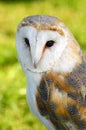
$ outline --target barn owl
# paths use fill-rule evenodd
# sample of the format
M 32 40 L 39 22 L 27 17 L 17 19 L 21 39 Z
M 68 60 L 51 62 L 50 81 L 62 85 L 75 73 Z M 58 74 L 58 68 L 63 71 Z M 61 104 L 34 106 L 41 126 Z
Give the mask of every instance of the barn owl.
M 35 16 L 30 16 L 23 19 L 18 26 L 17 30 L 16 41 L 16 46 L 18 54 L 18 57 L 22 67 L 26 75 L 27 83 L 27 88 L 26 95 L 27 101 L 31 110 L 34 115 L 38 117 L 48 130 L 86 130 L 86 57 L 75 38 L 74 37 L 64 23 L 59 19 L 55 17 L 42 15 L 37 15 Z

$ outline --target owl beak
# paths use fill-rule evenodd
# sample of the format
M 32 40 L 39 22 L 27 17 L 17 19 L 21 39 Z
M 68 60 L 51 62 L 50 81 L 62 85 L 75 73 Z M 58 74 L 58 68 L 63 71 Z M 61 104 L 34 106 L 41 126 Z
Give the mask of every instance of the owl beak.
M 34 57 L 33 64 L 34 68 L 36 69 L 38 66 L 40 59 L 38 60 L 35 58 Z
M 37 69 L 37 63 L 35 62 L 33 64 L 35 69 L 36 67 Z
M 34 57 L 32 60 L 33 67 L 36 69 L 38 64 L 38 62 Z
M 39 63 L 41 59 L 41 51 L 39 51 L 38 47 L 34 53 L 34 50 L 32 51 L 33 53 L 31 53 L 32 61 L 33 67 L 36 69 L 37 68 Z M 38 50 L 37 51 L 37 49 L 38 49 Z

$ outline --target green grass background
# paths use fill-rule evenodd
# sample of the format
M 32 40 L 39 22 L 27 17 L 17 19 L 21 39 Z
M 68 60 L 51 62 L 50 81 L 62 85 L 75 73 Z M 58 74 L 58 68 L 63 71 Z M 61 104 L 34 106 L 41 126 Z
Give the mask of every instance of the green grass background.
M 36 117 L 33 116 L 30 112 L 26 102 L 26 81 L 25 76 L 21 69 L 20 65 L 17 59 L 17 55 L 16 51 L 15 42 L 16 29 L 18 24 L 24 16 L 25 17 L 29 15 L 42 14 L 52 15 L 58 17 L 64 21 L 65 23 L 70 29 L 80 44 L 84 52 L 86 52 L 86 0 L 21 0 L 17 1 L 7 0 L 0 0 L 0 130 L 46 130 L 46 128 L 38 121 Z

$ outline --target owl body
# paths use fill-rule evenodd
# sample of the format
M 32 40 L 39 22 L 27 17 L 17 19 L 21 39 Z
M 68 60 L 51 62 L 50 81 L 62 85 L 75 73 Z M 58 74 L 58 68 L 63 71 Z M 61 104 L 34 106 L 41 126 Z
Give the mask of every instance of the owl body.
M 43 123 L 49 130 L 86 130 L 86 58 L 80 47 L 75 39 L 68 29 L 60 19 L 54 18 L 56 17 L 36 15 L 38 16 L 31 16 L 26 18 L 19 24 L 17 32 L 17 42 L 16 47 L 17 45 L 18 56 L 23 69 L 25 71 L 28 85 L 27 88 L 27 101 L 31 110 Z

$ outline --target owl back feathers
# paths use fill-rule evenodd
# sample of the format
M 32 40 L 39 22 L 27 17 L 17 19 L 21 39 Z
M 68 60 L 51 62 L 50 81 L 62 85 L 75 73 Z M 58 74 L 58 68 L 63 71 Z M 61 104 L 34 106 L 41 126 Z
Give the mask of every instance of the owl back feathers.
M 44 74 L 40 83 L 40 84 L 37 89 L 36 97 L 36 101 L 38 110 L 42 116 L 43 116 L 53 124 L 56 130 L 68 130 L 66 129 L 73 130 L 86 130 L 86 57 L 84 56 L 82 56 L 82 63 L 75 67 L 72 72 L 68 73 L 69 74 L 51 72 L 47 73 Z

